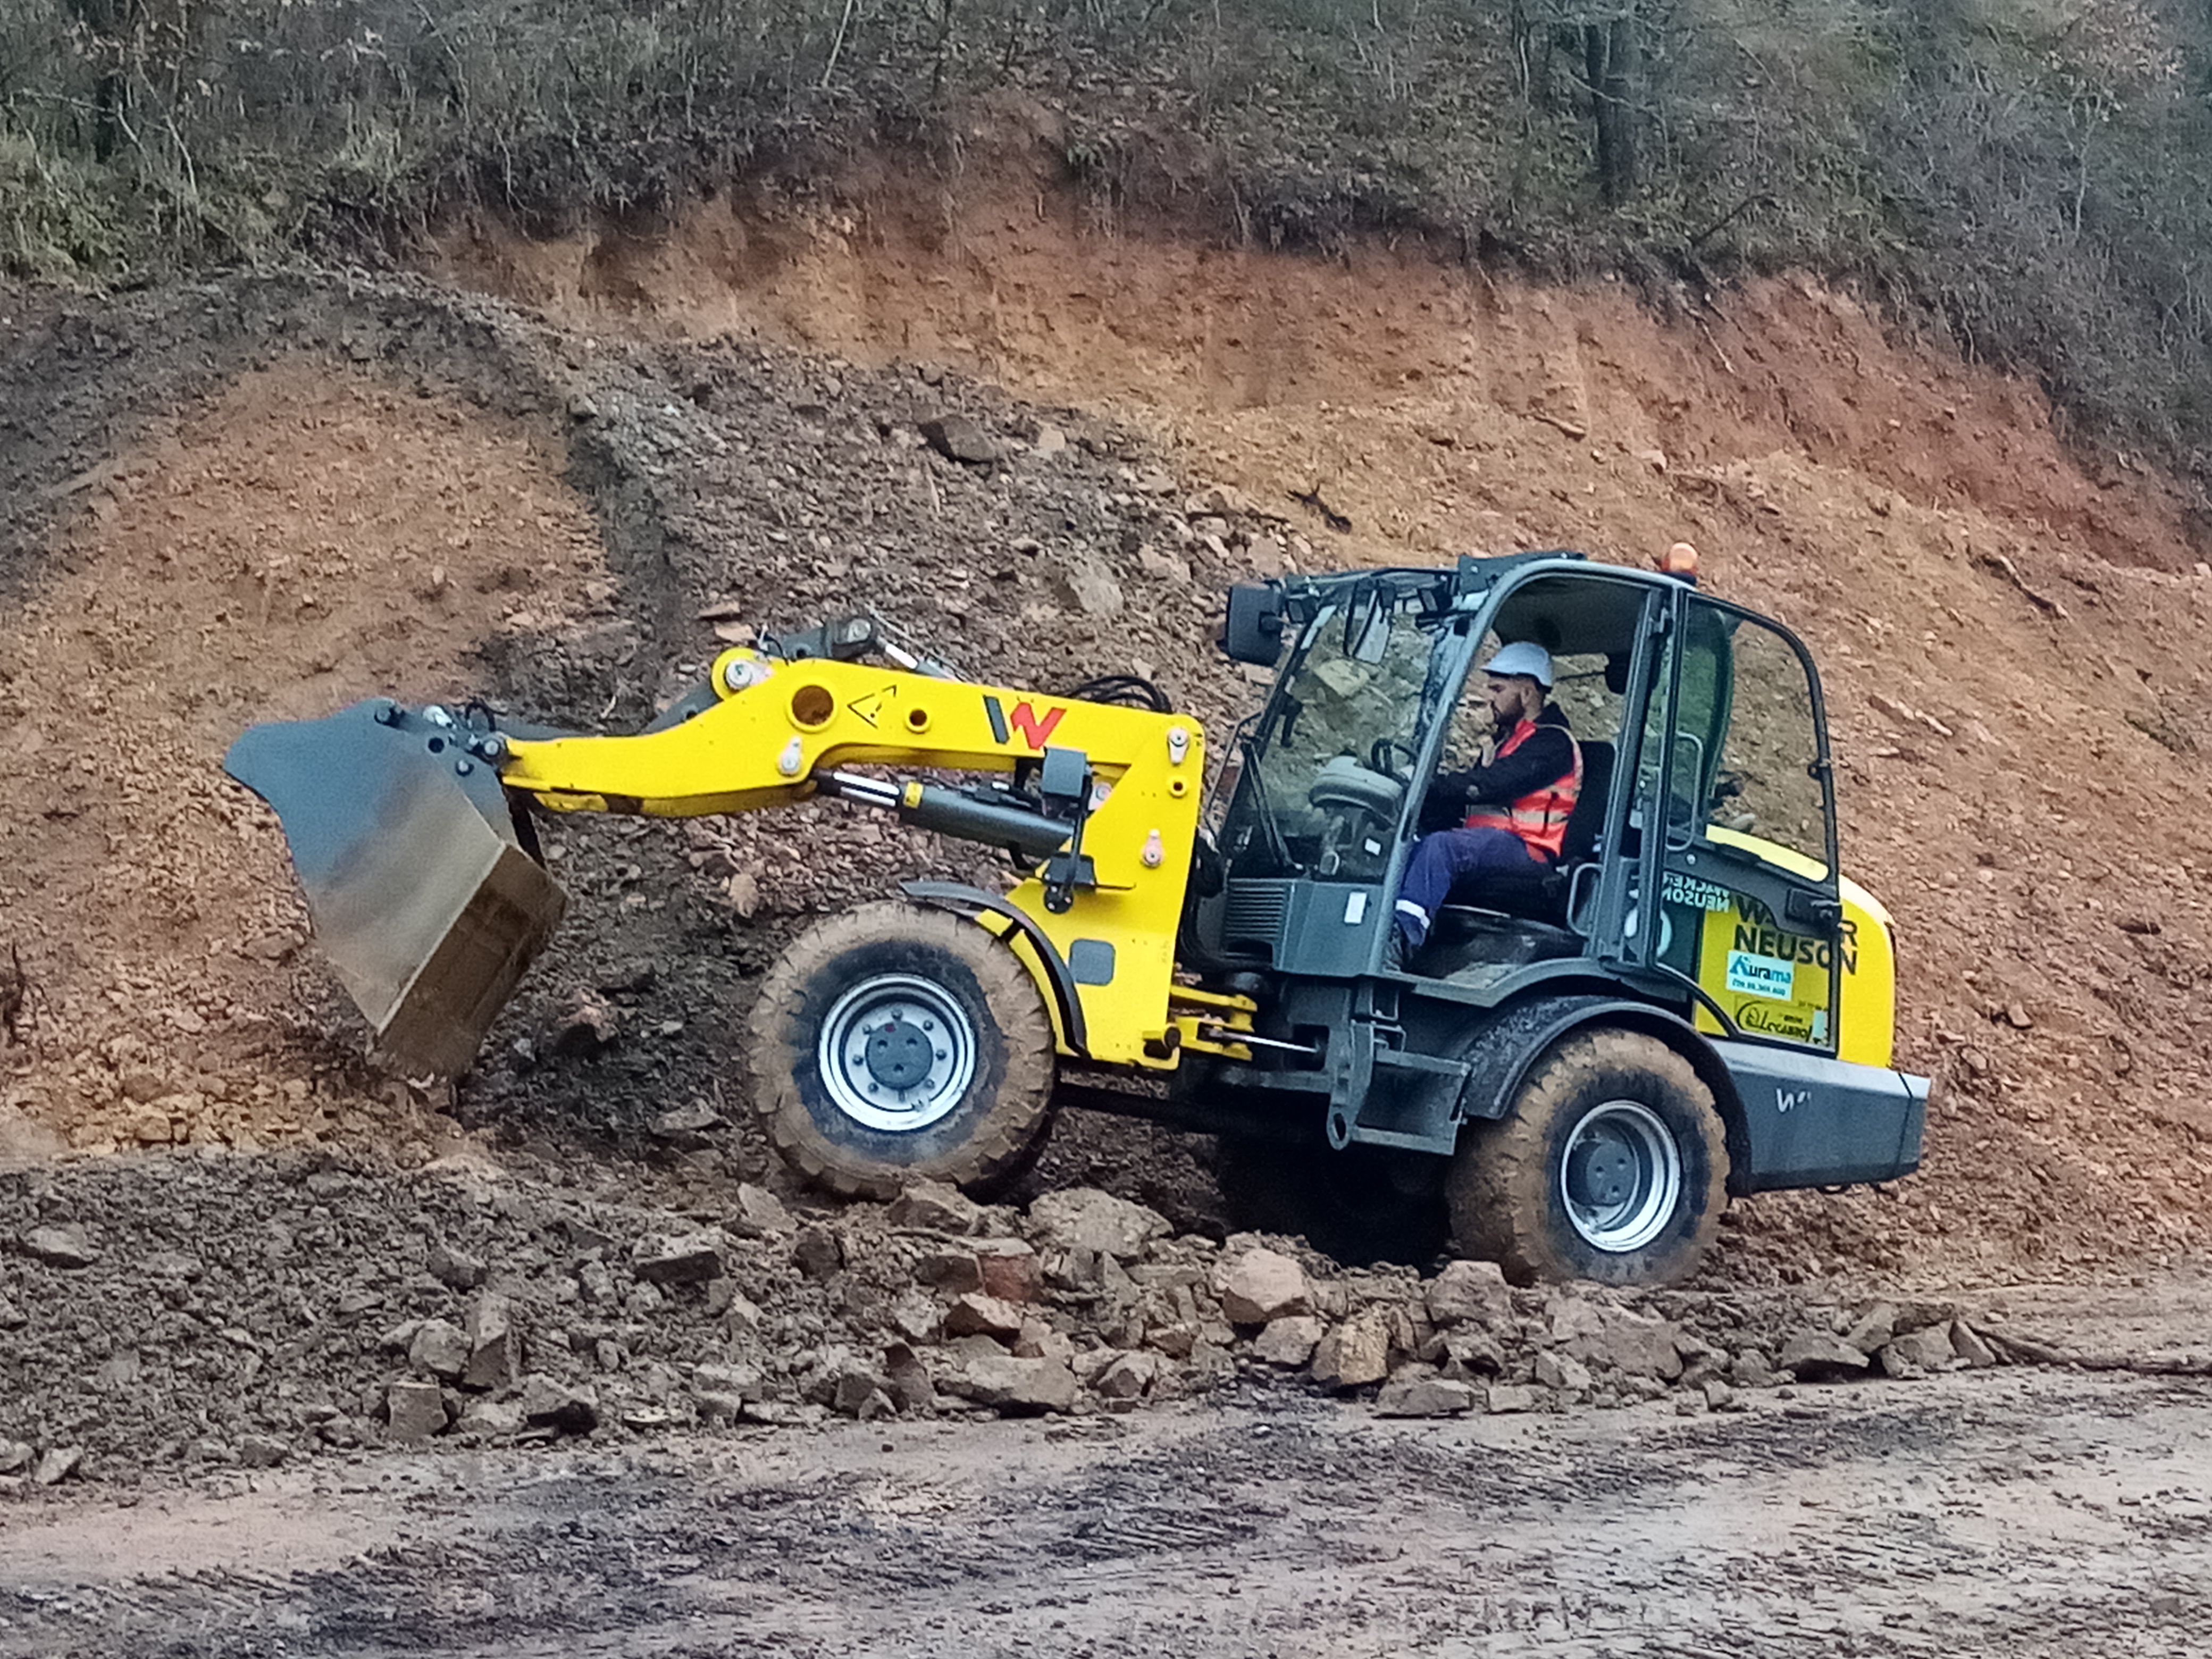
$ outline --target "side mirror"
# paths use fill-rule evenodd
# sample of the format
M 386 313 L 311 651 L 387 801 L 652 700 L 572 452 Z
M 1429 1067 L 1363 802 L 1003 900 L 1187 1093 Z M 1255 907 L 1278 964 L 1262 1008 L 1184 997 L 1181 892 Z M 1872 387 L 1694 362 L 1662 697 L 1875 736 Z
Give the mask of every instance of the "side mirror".
M 1283 641 L 1284 603 L 1281 591 L 1269 583 L 1240 583 L 1231 586 L 1220 647 L 1233 661 L 1271 667 L 1280 659 Z

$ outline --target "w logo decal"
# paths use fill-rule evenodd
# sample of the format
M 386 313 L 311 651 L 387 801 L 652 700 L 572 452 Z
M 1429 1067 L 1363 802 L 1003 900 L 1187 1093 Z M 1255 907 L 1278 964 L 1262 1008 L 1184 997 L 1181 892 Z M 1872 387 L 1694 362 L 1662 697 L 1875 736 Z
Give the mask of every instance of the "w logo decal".
M 1066 711 L 1064 708 L 1050 708 L 1041 717 L 1027 700 L 1017 703 L 1010 716 L 996 696 L 987 695 L 983 700 L 995 741 L 1002 744 L 1010 742 L 1012 732 L 1018 731 L 1029 748 L 1042 753 Z

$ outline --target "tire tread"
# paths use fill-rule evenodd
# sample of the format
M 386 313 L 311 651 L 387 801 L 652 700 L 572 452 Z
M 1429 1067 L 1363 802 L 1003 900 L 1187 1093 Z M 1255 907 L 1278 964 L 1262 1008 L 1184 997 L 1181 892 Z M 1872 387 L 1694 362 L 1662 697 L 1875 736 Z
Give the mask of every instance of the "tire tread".
M 898 901 L 880 901 L 825 919 L 801 933 L 768 973 L 750 1018 L 748 1061 L 751 1101 L 778 1154 L 805 1179 L 842 1196 L 886 1200 L 918 1176 L 965 1187 L 988 1185 L 1021 1166 L 1035 1145 L 1048 1109 L 1057 1068 L 1054 1024 L 1036 982 L 1012 951 L 982 928 L 955 915 Z M 933 1166 L 896 1170 L 865 1164 L 817 1132 L 797 1083 L 805 1046 L 796 1039 L 811 978 L 850 950 L 892 940 L 933 945 L 957 957 L 975 975 L 1006 1048 L 1005 1072 L 999 1084 L 1000 1104 L 988 1115 L 978 1134 Z

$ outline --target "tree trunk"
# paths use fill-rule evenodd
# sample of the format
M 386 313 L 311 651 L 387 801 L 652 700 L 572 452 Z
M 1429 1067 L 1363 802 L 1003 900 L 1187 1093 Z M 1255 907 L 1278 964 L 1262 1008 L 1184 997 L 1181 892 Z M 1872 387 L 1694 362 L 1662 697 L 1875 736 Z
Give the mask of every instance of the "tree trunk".
M 1587 23 L 1583 28 L 1587 76 L 1592 96 L 1595 131 L 1595 169 L 1602 196 L 1609 205 L 1618 206 L 1635 192 L 1638 170 L 1636 137 L 1636 101 L 1642 64 L 1641 27 L 1632 7 L 1608 21 Z

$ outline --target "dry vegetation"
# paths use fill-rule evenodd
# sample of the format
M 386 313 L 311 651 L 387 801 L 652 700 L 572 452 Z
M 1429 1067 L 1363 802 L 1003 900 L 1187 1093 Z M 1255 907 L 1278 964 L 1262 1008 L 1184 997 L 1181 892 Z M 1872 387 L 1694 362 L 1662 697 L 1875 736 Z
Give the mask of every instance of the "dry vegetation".
M 1068 169 L 1096 191 L 1103 215 L 1172 210 L 1219 234 L 1298 246 L 1379 228 L 1455 237 L 1469 254 L 1549 272 L 1623 269 L 1670 301 L 1743 270 L 1802 266 L 1856 282 L 1980 357 L 2037 372 L 2085 434 L 2166 451 L 2200 477 L 2212 471 L 2212 199 L 2189 184 L 2212 173 L 2212 19 L 2199 0 L 15 0 L 0 17 L 0 273 L 107 283 L 182 263 L 388 252 L 454 202 L 489 202 L 541 228 L 586 211 L 652 212 L 737 170 L 781 163 L 808 171 L 833 147 L 889 141 L 950 147 L 962 100 L 1009 82 L 1054 104 L 1069 120 Z

